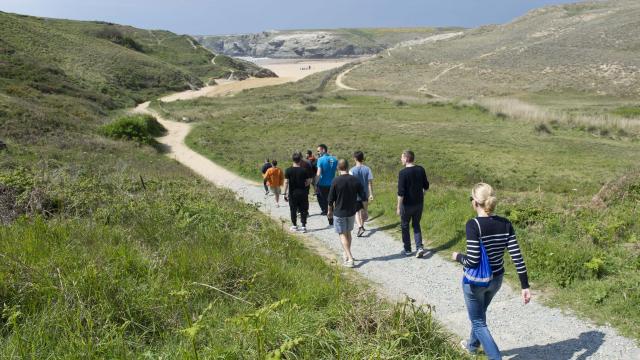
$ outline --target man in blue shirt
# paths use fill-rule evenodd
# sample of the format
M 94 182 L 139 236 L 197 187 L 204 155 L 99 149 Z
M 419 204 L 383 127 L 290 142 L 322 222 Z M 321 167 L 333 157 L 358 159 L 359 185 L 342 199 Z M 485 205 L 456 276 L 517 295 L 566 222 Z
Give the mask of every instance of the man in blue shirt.
M 337 159 L 328 153 L 328 147 L 324 144 L 320 144 L 317 149 L 319 156 L 317 163 L 317 185 L 318 189 L 317 193 L 319 206 L 320 206 L 322 215 L 327 215 L 328 207 L 328 199 L 329 191 L 337 169 Z M 329 219 L 329 224 L 332 225 L 332 219 Z

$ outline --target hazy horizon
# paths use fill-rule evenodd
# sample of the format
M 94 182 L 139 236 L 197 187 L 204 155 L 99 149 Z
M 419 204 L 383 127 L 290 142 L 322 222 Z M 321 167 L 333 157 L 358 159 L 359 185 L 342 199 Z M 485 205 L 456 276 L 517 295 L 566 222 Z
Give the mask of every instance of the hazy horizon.
M 335 0 L 311 2 L 280 0 L 269 3 L 255 0 L 239 0 L 234 3 L 196 0 L 186 0 L 179 2 L 164 0 L 153 1 L 143 0 L 133 3 L 122 0 L 107 2 L 92 0 L 61 0 L 54 3 L 46 0 L 3 0 L 0 11 L 45 17 L 92 21 L 104 21 L 150 29 L 161 29 L 183 34 L 200 35 L 251 33 L 269 30 L 285 30 L 359 28 L 458 26 L 470 28 L 488 24 L 505 23 L 535 8 L 555 4 L 574 3 L 566 0 L 532 0 L 525 3 L 515 3 L 510 0 L 489 0 L 481 2 L 474 0 L 460 0 L 453 3 L 442 3 L 432 0 L 408 0 L 400 1 L 378 0 L 356 0 L 346 3 Z

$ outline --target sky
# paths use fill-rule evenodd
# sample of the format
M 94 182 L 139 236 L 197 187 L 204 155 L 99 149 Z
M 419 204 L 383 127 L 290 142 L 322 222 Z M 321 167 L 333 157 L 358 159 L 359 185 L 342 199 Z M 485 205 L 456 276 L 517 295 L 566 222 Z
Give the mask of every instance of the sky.
M 450 1 L 434 0 L 284 0 L 125 0 L 0 0 L 0 11 L 47 17 L 83 20 L 100 20 L 149 29 L 163 29 L 182 34 L 201 35 L 250 33 L 267 30 L 348 28 L 369 27 L 457 26 L 472 27 L 488 24 L 505 23 L 531 9 L 552 4 L 571 3 L 577 0 L 454 0 Z

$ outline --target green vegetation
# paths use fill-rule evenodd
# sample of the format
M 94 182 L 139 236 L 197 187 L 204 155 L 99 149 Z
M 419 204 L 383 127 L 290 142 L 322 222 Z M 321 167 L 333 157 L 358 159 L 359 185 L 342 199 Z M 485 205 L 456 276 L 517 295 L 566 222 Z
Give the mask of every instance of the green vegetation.
M 42 104 L 47 108 L 67 99 L 59 99 L 66 96 L 88 100 L 106 109 L 125 107 L 162 94 L 201 86 L 212 77 L 224 77 L 234 72 L 237 77 L 245 77 L 255 74 L 270 76 L 265 70 L 248 63 L 233 61 L 218 65 L 211 62 L 215 55 L 200 46 L 188 36 L 178 35 L 165 31 L 151 31 L 107 23 L 47 19 L 9 14 L 0 12 L 0 65 L 0 89 L 12 98 L 0 97 L 0 104 L 12 101 L 11 109 L 17 106 L 25 97 L 29 98 L 29 104 L 56 97 L 51 103 Z M 24 106 L 27 112 L 31 106 Z
M 375 174 L 376 201 L 371 206 L 371 214 L 381 226 L 397 224 L 395 213 L 395 186 L 401 150 L 409 147 L 417 153 L 418 163 L 425 165 L 433 185 L 427 197 L 428 206 L 423 221 L 431 247 L 445 253 L 463 250 L 465 241 L 463 224 L 472 214 L 468 201 L 468 193 L 473 183 L 484 180 L 498 187 L 500 200 L 499 213 L 508 216 L 516 226 L 534 288 L 548 290 L 547 295 L 552 303 L 569 307 L 597 321 L 612 323 L 626 334 L 637 338 L 640 328 L 640 294 L 638 266 L 640 260 L 638 190 L 640 179 L 637 175 L 640 146 L 636 140 L 621 141 L 604 136 L 594 136 L 578 128 L 555 123 L 531 124 L 509 116 L 500 116 L 477 104 L 461 102 L 442 102 L 416 97 L 341 92 L 336 94 L 330 88 L 319 92 L 317 83 L 327 83 L 325 74 L 317 74 L 295 84 L 249 91 L 230 98 L 211 98 L 171 103 L 154 103 L 155 107 L 174 118 L 187 117 L 200 122 L 186 140 L 190 146 L 215 161 L 249 178 L 259 179 L 258 166 L 264 157 L 287 160 L 294 150 L 313 149 L 318 142 L 328 143 L 332 154 L 349 159 L 354 150 L 363 149 Z M 510 268 L 508 277 L 515 282 L 514 270 Z M 306 106 L 315 106 L 318 111 L 306 112 Z
M 395 49 L 389 54 L 383 52 L 379 58 L 366 63 L 348 74 L 347 85 L 360 89 L 410 94 L 426 93 L 448 97 L 517 96 L 522 93 L 553 92 L 560 98 L 563 93 L 576 93 L 604 97 L 627 97 L 637 100 L 640 95 L 637 70 L 640 65 L 637 54 L 640 48 L 637 40 L 640 35 L 636 20 L 640 15 L 640 4 L 636 1 L 624 0 L 574 4 L 537 9 L 507 24 L 467 30 L 463 36 L 449 40 Z M 595 38 L 593 34 L 605 34 Z
M 239 202 L 231 192 L 215 188 L 145 144 L 164 131 L 152 117 L 123 115 L 117 109 L 168 91 L 179 90 L 200 80 L 191 67 L 160 59 L 160 50 L 141 36 L 117 25 L 40 19 L 0 13 L 0 138 L 8 147 L 0 152 L 0 338 L 0 358 L 192 358 L 321 358 L 464 359 L 449 337 L 433 319 L 429 308 L 416 308 L 410 301 L 392 305 L 378 298 L 368 287 L 315 255 L 252 205 Z M 168 35 L 157 42 L 183 44 L 185 39 L 154 31 L 149 36 Z M 117 28 L 104 39 L 96 37 L 104 26 Z M 108 137 L 134 139 L 138 142 L 116 141 Z
M 629 118 L 640 118 L 640 106 L 622 106 L 624 107 L 619 107 L 612 111 L 613 113 L 614 114 L 622 117 Z
M 365 287 L 347 279 L 338 268 L 327 265 L 252 206 L 239 203 L 232 194 L 194 179 L 176 164 L 151 151 L 111 142 L 103 155 L 95 154 L 83 160 L 80 152 L 72 148 L 64 153 L 65 163 L 43 149 L 1 158 L 0 182 L 13 187 L 19 182 L 30 184 L 19 188 L 20 194 L 42 192 L 58 200 L 58 210 L 22 218 L 0 229 L 0 296 L 3 302 L 0 343 L 0 357 L 135 358 L 145 356 L 173 358 L 263 358 L 268 353 L 283 347 L 286 355 L 304 358 L 360 358 L 376 353 L 385 358 L 460 358 L 427 310 L 415 308 L 409 303 L 392 306 L 381 301 Z M 31 156 L 42 158 L 31 169 L 26 167 Z
M 155 143 L 154 138 L 164 135 L 166 133 L 166 129 L 151 115 L 130 115 L 121 117 L 110 123 L 105 125 L 101 128 L 101 132 L 106 136 L 115 139 L 123 139 L 132 140 L 142 144 L 151 144 Z

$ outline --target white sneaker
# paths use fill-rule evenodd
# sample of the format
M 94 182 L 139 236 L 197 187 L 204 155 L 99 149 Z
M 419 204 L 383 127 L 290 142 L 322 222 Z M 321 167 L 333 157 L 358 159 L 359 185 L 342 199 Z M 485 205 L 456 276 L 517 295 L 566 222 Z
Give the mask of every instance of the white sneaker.
M 306 233 L 307 231 L 306 227 L 304 226 L 301 227 L 297 230 L 302 233 Z
M 345 267 L 352 268 L 354 267 L 354 261 L 352 260 L 346 260 L 343 264 Z
M 417 248 L 416 254 L 416 258 L 420 258 L 425 254 L 425 250 L 423 248 L 419 248 L 418 250 Z
M 291 232 L 294 232 L 298 231 L 298 227 L 296 226 L 291 226 L 290 229 Z

